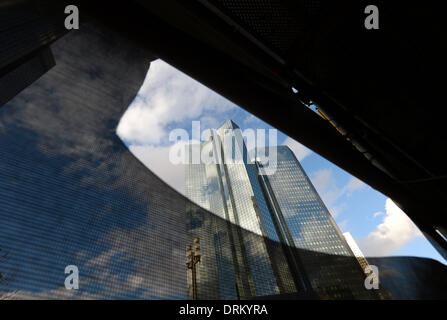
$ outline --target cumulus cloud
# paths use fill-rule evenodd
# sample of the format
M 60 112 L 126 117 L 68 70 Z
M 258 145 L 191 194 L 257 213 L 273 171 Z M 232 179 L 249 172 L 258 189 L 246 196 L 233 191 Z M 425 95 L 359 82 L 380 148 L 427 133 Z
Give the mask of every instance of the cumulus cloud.
M 385 212 L 382 223 L 377 226 L 375 230 L 370 233 L 367 237 L 359 239 L 357 241 L 363 252 L 368 256 L 383 256 L 391 254 L 403 246 L 409 243 L 417 237 L 422 236 L 422 234 L 418 228 L 396 204 L 392 200 L 388 198 L 385 203 Z M 375 216 L 381 215 L 376 212 Z
M 184 178 L 184 165 L 176 165 L 169 161 L 169 153 L 173 144 L 169 140 L 170 129 L 179 128 L 189 129 L 187 122 L 199 120 L 201 128 L 215 128 L 221 124 L 219 119 L 225 118 L 225 113 L 233 109 L 235 105 L 203 85 L 161 60 L 152 62 L 143 84 L 134 100 L 123 115 L 117 128 L 117 134 L 128 146 L 130 151 L 146 166 L 168 184 L 181 193 L 185 194 Z
M 345 187 L 343 191 L 343 193 L 347 193 L 349 195 L 353 192 L 357 190 L 360 190 L 366 187 L 366 184 L 357 178 L 352 176 L 348 183 Z
M 288 137 L 283 141 L 282 145 L 285 145 L 289 147 L 293 152 L 299 161 L 301 161 L 312 153 L 312 151 L 298 142 L 289 137 Z
M 169 153 L 172 146 L 156 146 L 148 145 L 142 146 L 132 145 L 128 147 L 132 153 L 153 172 L 177 191 L 185 195 L 185 169 L 183 164 L 173 164 L 169 159 Z
M 336 218 L 342 210 L 343 205 L 336 205 L 337 200 L 342 196 L 343 190 L 338 187 L 330 169 L 323 169 L 313 173 L 310 178 L 315 188 L 330 212 L 333 217 Z
M 379 211 L 380 212 L 376 212 L 373 214 L 373 218 L 375 218 L 379 216 L 385 214 L 383 212 Z
M 355 177 L 351 177 L 347 184 L 342 187 L 338 187 L 335 179 L 331 170 L 329 169 L 323 169 L 313 173 L 310 178 L 317 191 L 333 217 L 336 218 L 344 208 L 346 204 L 338 201 L 343 195 L 350 196 L 353 192 L 364 189 L 367 185 Z
M 118 136 L 129 144 L 148 145 L 155 145 L 167 142 L 169 128 L 187 121 L 200 119 L 213 126 L 217 123 L 209 116 L 204 116 L 205 111 L 212 112 L 213 117 L 233 109 L 235 105 L 203 85 L 161 60 L 152 61 L 149 71 L 137 96 L 122 117 L 117 129 Z

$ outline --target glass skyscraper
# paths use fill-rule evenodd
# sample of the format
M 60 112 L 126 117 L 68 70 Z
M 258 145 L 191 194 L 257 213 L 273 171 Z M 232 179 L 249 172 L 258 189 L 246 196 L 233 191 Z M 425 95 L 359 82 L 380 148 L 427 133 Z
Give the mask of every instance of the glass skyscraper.
M 231 256 L 226 257 L 226 261 L 232 261 L 233 278 L 235 283 L 236 296 L 240 298 L 269 295 L 297 291 L 284 255 L 273 249 L 269 241 L 253 240 L 266 238 L 280 243 L 270 211 L 264 197 L 259 181 L 255 164 L 238 160 L 247 156 L 247 150 L 238 126 L 229 119 L 217 132 L 212 132 L 207 141 L 200 145 L 190 145 L 188 153 L 191 165 L 186 166 L 186 193 L 189 198 L 201 206 L 229 222 L 229 227 L 220 235 L 229 239 L 230 250 Z M 194 151 L 209 157 L 208 163 L 193 163 Z M 234 153 L 224 153 L 224 146 L 228 138 Z M 284 265 L 281 269 L 271 263 L 272 258 L 277 261 L 279 265 Z M 209 273 L 204 267 L 201 271 L 202 275 Z M 228 279 L 222 279 L 221 285 L 225 286 Z M 217 258 L 216 264 L 220 267 L 222 262 Z M 242 236 L 241 228 L 252 233 L 244 232 Z M 214 241 L 216 246 L 220 245 Z
M 366 291 L 364 287 L 364 280 L 361 269 L 356 260 L 350 248 L 323 202 L 293 152 L 286 146 L 277 146 L 276 151 L 276 157 L 277 161 L 276 170 L 273 174 L 262 176 L 263 186 L 272 208 L 273 213 L 281 227 L 277 230 L 282 233 L 281 237 L 288 247 L 294 248 L 296 253 L 295 258 L 299 261 L 306 278 L 312 289 L 322 296 L 333 298 L 372 298 L 376 296 L 370 291 Z
M 201 144 L 193 144 L 188 146 L 189 163 L 186 167 L 186 195 L 194 202 L 229 222 L 227 230 L 219 230 L 219 234 L 223 235 L 231 249 L 225 259 L 231 272 L 217 277 L 220 281 L 216 287 L 228 286 L 228 281 L 236 284 L 234 288 L 239 298 L 257 296 L 272 295 L 295 292 L 312 292 L 323 298 L 374 298 L 373 294 L 363 288 L 364 276 L 350 249 L 321 199 L 291 150 L 285 146 L 257 150 L 259 154 L 265 154 L 268 150 L 276 152 L 275 171 L 268 175 L 261 174 L 263 166 L 257 157 L 250 157 L 240 129 L 233 121 L 229 120 L 217 131 L 211 131 L 207 140 Z M 241 234 L 240 229 L 247 230 L 252 234 L 260 236 L 255 242 Z M 221 255 L 216 254 L 215 267 L 217 274 L 222 273 Z M 214 241 L 214 246 L 223 252 L 223 244 Z M 208 271 L 205 267 L 200 271 L 204 279 Z M 200 162 L 194 162 L 193 157 L 199 158 L 198 153 L 202 157 Z M 206 237 L 216 237 L 217 233 Z

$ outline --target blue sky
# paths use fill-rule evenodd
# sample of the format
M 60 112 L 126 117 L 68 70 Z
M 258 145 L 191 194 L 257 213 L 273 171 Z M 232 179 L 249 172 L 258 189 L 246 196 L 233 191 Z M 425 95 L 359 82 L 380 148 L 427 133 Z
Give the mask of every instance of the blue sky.
M 227 119 L 231 119 L 243 129 L 274 129 L 270 126 L 164 62 L 159 60 L 153 62 L 139 93 L 123 116 L 116 132 L 132 152 L 139 159 L 149 168 L 177 190 L 184 193 L 184 168 L 180 165 L 175 166 L 169 162 L 169 151 L 173 143 L 169 138 L 169 133 L 174 129 L 181 128 L 186 130 L 191 134 L 192 121 L 200 121 L 201 130 L 220 127 Z M 366 256 L 388 256 L 393 255 L 427 257 L 447 264 L 404 213 L 388 198 L 305 147 L 278 131 L 277 144 L 287 144 L 294 152 L 331 213 L 342 232 L 350 232 Z

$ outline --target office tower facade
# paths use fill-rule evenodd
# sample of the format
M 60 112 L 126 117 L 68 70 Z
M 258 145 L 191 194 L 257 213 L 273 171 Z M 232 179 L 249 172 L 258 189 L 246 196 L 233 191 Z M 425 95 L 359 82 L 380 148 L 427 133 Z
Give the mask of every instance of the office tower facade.
M 375 265 L 370 265 L 370 264 L 360 248 L 357 243 L 349 232 L 344 232 L 343 236 L 350 248 L 358 262 L 361 268 L 365 274 L 368 278 L 370 282 L 373 281 L 378 284 L 378 289 L 375 290 L 378 296 L 382 300 L 386 300 L 393 299 L 391 291 L 383 287 L 378 273 L 379 271 L 379 267 Z
M 262 184 L 270 203 L 274 215 L 277 219 L 280 226 L 279 231 L 289 247 L 295 248 L 296 252 L 295 256 L 308 283 L 315 292 L 322 297 L 341 299 L 376 299 L 376 294 L 372 291 L 365 290 L 363 273 L 356 260 L 350 248 L 328 210 L 294 154 L 287 146 L 277 146 L 276 151 L 276 169 L 273 174 L 262 176 Z
M 260 236 L 266 240 L 255 244 L 233 235 L 229 239 L 234 251 L 233 266 L 244 269 L 251 287 L 250 296 L 271 295 L 292 292 L 313 292 L 324 298 L 370 298 L 374 296 L 363 287 L 364 277 L 351 251 L 336 225 L 298 161 L 288 147 L 280 146 L 269 150 L 276 152 L 275 171 L 268 175 L 261 174 L 265 168 L 257 159 L 256 155 L 248 154 L 241 131 L 235 123 L 229 120 L 215 132 L 211 132 L 207 141 L 200 145 L 190 145 L 188 156 L 191 164 L 186 166 L 186 195 L 194 202 L 233 224 Z M 193 151 L 209 157 L 212 161 L 192 164 Z M 236 273 L 237 282 L 243 287 L 244 279 Z M 268 150 L 259 149 L 258 154 L 268 154 Z M 229 144 L 232 148 L 226 149 Z
M 255 164 L 240 160 L 247 157 L 247 151 L 239 127 L 229 119 L 219 130 L 211 133 L 207 141 L 199 145 L 188 145 L 188 155 L 190 164 L 186 166 L 186 194 L 189 199 L 223 219 L 229 222 L 228 228 L 221 230 L 221 237 L 228 239 L 231 249 L 226 257 L 226 261 L 232 261 L 232 268 L 234 277 L 231 281 L 236 283 L 235 288 L 237 297 L 242 298 L 271 295 L 287 292 L 293 292 L 297 290 L 284 256 L 281 249 L 275 248 L 275 242 L 280 244 L 271 215 L 260 185 Z M 206 155 L 209 161 L 194 164 L 194 157 L 199 154 Z M 231 144 L 233 152 L 224 152 L 226 143 Z M 204 267 L 201 271 L 202 278 L 209 273 Z M 221 262 L 216 260 L 215 265 L 221 266 Z M 271 264 L 272 258 L 278 264 Z M 243 236 L 240 228 L 246 231 Z M 222 286 L 227 286 L 223 281 Z
M 353 253 L 356 258 L 362 269 L 363 270 L 369 266 L 369 264 L 366 258 L 354 239 L 350 233 L 351 232 L 344 232 L 343 235 L 345 239 Z

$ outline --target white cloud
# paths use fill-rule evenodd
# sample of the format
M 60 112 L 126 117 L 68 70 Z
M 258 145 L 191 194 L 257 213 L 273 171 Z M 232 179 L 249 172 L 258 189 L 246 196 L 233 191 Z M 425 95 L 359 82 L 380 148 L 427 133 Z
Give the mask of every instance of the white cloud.
M 366 184 L 357 178 L 352 176 L 348 183 L 345 187 L 343 191 L 344 192 L 345 192 L 349 195 L 353 192 L 359 190 L 360 190 L 366 187 Z
M 217 129 L 220 125 L 221 127 L 222 123 L 221 119 L 213 116 L 205 115 L 200 118 L 200 124 L 201 130 L 210 129 Z
M 382 223 L 377 226 L 375 230 L 370 233 L 367 237 L 359 239 L 357 241 L 363 252 L 368 256 L 383 256 L 391 254 L 398 249 L 409 243 L 417 237 L 422 236 L 422 234 L 416 226 L 396 204 L 392 200 L 388 198 L 385 203 L 385 215 Z M 380 213 L 375 213 L 374 216 L 380 215 Z
M 212 112 L 212 116 L 222 114 L 235 107 L 235 105 L 198 82 L 169 65 L 161 60 L 152 62 L 143 84 L 136 98 L 123 115 L 117 129 L 117 133 L 120 138 L 132 144 L 145 145 L 159 144 L 168 141 L 168 126 L 182 123 L 183 121 L 203 119 L 209 124 L 212 118 L 203 116 L 205 111 Z
M 158 107 L 150 108 L 144 98 L 137 96 L 132 104 L 123 115 L 117 129 L 117 133 L 120 138 L 124 140 L 135 142 L 139 144 L 159 144 L 163 138 L 167 135 L 164 124 L 160 120 L 159 115 L 162 111 L 164 105 L 158 105 Z
M 330 169 L 322 169 L 312 174 L 310 178 L 315 188 L 330 212 L 334 218 L 338 216 L 342 208 L 338 206 L 335 206 L 335 202 L 340 198 L 342 194 L 342 190 L 336 186 L 336 182 L 334 178 Z
M 323 169 L 313 173 L 310 178 L 318 193 L 327 207 L 333 217 L 336 218 L 346 206 L 346 202 L 339 202 L 339 200 L 343 195 L 350 196 L 354 192 L 362 189 L 366 187 L 366 184 L 353 176 L 344 187 L 340 188 L 338 187 L 335 179 L 330 169 Z
M 288 137 L 283 141 L 282 145 L 285 145 L 289 147 L 293 152 L 299 161 L 301 161 L 312 153 L 312 150 L 309 149 L 298 142 L 289 137 Z
M 376 212 L 373 214 L 373 218 L 375 218 L 379 216 L 385 214 L 383 212 L 379 211 L 380 212 Z
M 152 145 L 140 146 L 132 145 L 128 147 L 132 153 L 153 172 L 169 185 L 182 194 L 185 194 L 185 170 L 184 165 L 180 164 L 176 165 L 172 164 L 169 159 L 169 151 L 172 146 L 150 146 Z
M 134 100 L 123 115 L 117 128 L 117 135 L 129 144 L 129 150 L 144 164 L 153 172 L 180 193 L 185 194 L 184 178 L 184 165 L 173 165 L 169 160 L 169 151 L 171 147 L 169 143 L 169 130 L 176 127 L 189 129 L 183 122 L 188 121 L 195 121 L 200 120 L 201 129 L 219 126 L 218 119 L 223 118 L 225 113 L 232 109 L 235 105 L 203 85 L 169 65 L 161 60 L 152 62 L 143 84 Z

